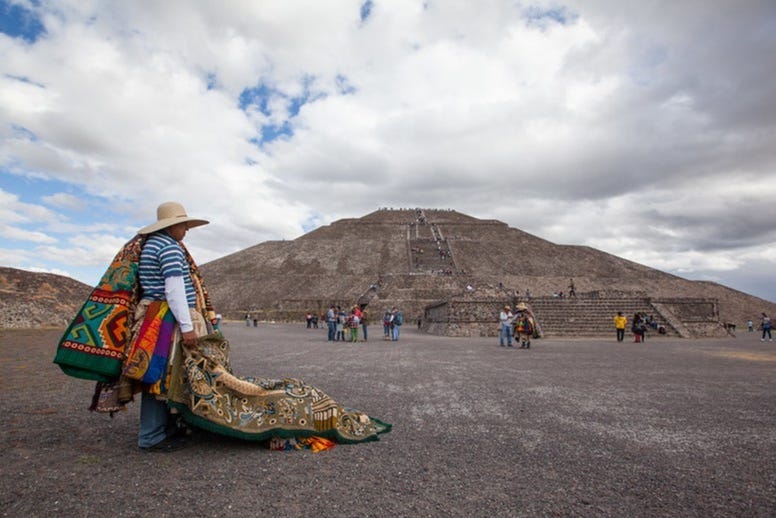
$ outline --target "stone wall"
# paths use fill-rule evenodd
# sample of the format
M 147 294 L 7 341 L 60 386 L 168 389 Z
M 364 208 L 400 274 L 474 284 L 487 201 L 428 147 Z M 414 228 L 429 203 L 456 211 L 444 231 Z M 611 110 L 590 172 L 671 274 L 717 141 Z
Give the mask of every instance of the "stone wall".
M 618 294 L 611 296 L 597 292 L 592 295 L 584 294 L 578 297 L 566 298 L 537 297 L 527 301 L 543 336 L 605 336 L 613 333 L 613 316 L 620 310 L 629 319 L 628 329 L 635 312 L 653 316 L 670 336 L 687 337 L 724 337 L 727 332 L 719 321 L 718 302 L 714 299 L 690 298 L 678 298 L 655 300 L 645 297 L 629 297 Z M 514 307 L 516 301 L 506 297 L 478 298 L 474 296 L 464 296 L 427 306 L 425 310 L 423 329 L 430 333 L 448 336 L 499 336 L 498 314 L 503 307 L 508 304 Z

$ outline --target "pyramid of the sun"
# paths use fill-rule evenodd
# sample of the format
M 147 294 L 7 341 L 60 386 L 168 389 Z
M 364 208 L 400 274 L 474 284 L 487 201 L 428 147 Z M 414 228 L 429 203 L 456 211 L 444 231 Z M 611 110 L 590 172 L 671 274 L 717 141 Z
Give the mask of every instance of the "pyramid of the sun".
M 544 330 L 550 334 L 572 333 L 586 322 L 596 318 L 599 322 L 581 334 L 598 334 L 611 328 L 611 311 L 620 306 L 626 313 L 635 308 L 664 315 L 664 319 L 676 321 L 671 331 L 683 335 L 709 334 L 709 323 L 730 322 L 739 326 L 763 312 L 775 312 L 776 304 L 715 283 L 688 280 L 587 247 L 555 244 L 495 220 L 482 220 L 451 210 L 421 209 L 381 209 L 363 217 L 340 220 L 289 241 L 269 241 L 202 265 L 202 269 L 218 310 L 227 318 L 242 318 L 247 311 L 267 320 L 300 321 L 307 312 L 322 314 L 332 303 L 346 307 L 356 304 L 366 305 L 375 321 L 387 307 L 399 306 L 410 320 L 430 309 L 446 306 L 446 320 L 459 322 L 472 316 L 488 326 L 495 322 L 500 303 L 524 299 L 528 290 L 537 312 L 554 310 L 556 314 L 545 313 Z M 546 306 L 553 293 L 564 291 L 567 297 L 558 304 Z M 468 305 L 467 316 L 452 314 L 455 303 Z M 577 298 L 568 299 L 568 291 L 573 278 Z M 471 312 L 472 303 L 479 304 L 480 309 Z M 594 317 L 588 313 L 597 307 L 599 311 Z

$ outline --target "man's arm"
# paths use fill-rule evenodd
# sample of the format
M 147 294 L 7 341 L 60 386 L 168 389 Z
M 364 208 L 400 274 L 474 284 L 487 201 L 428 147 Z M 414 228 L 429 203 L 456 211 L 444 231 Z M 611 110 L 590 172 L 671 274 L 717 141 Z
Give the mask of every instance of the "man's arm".
M 184 345 L 190 347 L 196 345 L 197 336 L 193 330 L 193 326 L 186 296 L 185 284 L 182 276 L 171 276 L 165 278 L 165 297 L 172 312 L 180 327 Z

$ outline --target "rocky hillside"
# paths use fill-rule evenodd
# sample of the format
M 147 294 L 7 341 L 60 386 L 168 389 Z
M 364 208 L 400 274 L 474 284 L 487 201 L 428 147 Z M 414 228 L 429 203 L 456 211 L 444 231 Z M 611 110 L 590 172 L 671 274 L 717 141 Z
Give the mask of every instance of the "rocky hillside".
M 92 288 L 87 285 L 73 279 L 59 275 L 26 271 L 7 267 L 0 267 L 0 328 L 61 327 L 67 325 L 85 301 Z

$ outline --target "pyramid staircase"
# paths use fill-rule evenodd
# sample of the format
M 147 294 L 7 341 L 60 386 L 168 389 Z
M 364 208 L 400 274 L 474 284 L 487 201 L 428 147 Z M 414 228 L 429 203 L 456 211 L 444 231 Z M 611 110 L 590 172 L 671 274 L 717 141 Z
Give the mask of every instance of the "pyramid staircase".
M 666 335 L 677 337 L 684 335 L 681 324 L 652 303 L 650 299 L 641 297 L 623 297 L 603 298 L 578 296 L 561 298 L 555 297 L 542 297 L 532 298 L 528 303 L 541 326 L 543 333 L 548 336 L 572 336 L 589 337 L 614 335 L 613 317 L 620 311 L 628 318 L 626 333 L 630 334 L 630 328 L 635 314 L 639 313 L 651 316 L 666 330 Z M 648 330 L 648 333 L 657 331 Z

